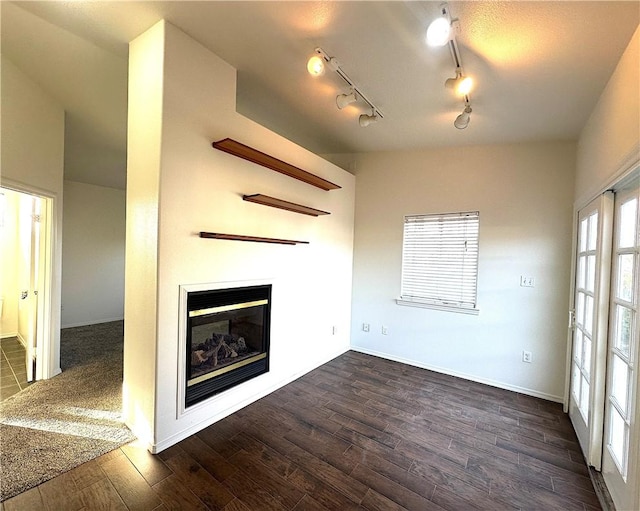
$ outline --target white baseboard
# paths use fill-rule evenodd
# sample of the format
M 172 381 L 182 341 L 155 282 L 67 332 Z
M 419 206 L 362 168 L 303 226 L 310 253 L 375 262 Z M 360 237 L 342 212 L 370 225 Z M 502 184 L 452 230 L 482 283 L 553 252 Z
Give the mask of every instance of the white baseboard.
M 230 408 L 223 410 L 218 414 L 203 421 L 197 423 L 188 428 L 177 433 L 168 438 L 156 443 L 151 443 L 145 447 L 152 453 L 156 454 L 168 448 L 186 438 L 219 421 L 241 409 L 297 379 L 320 366 L 349 351 L 350 347 L 346 347 L 328 356 L 324 357 L 321 361 L 313 364 L 299 371 L 276 383 L 256 394 L 247 398 Z
M 21 332 L 18 332 L 17 331 L 16 336 L 18 340 L 23 346 L 26 350 L 27 344 L 26 339 L 19 333 Z
M 18 332 L 17 331 L 15 332 L 2 332 L 0 335 L 0 339 L 8 338 L 12 337 L 16 337 L 18 336 Z
M 487 385 L 543 399 L 554 402 L 561 403 L 565 402 L 563 396 L 558 396 L 531 389 L 505 383 L 489 379 L 477 377 L 477 376 L 427 364 L 413 360 L 355 346 L 351 346 L 351 350 L 385 359 L 394 361 L 444 374 Z
M 124 316 L 120 316 L 120 317 L 104 319 L 86 321 L 75 323 L 61 325 L 61 329 L 70 328 L 93 325 L 111 322 L 120 321 L 124 320 Z

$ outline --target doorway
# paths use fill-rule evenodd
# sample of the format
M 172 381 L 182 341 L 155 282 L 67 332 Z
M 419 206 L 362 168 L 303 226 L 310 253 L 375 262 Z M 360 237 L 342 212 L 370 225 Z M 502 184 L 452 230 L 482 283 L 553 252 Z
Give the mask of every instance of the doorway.
M 572 324 L 571 372 L 569 398 L 569 413 L 588 464 L 600 471 L 617 509 L 637 509 L 640 504 L 638 485 L 640 474 L 640 411 L 638 404 L 640 393 L 640 378 L 638 368 L 640 357 L 640 241 L 640 167 L 619 183 L 579 211 L 577 217 L 576 269 L 574 287 L 574 317 Z
M 18 385 L 20 391 L 31 382 L 48 377 L 49 359 L 51 338 L 50 329 L 52 230 L 52 198 L 16 188 L 0 187 L 0 237 L 3 249 L 0 258 L 1 279 L 0 284 L 1 312 L 0 317 L 0 330 L 2 334 L 3 367 L 10 370 L 5 376 L 13 376 L 16 381 L 11 383 L 9 377 L 6 383 Z M 23 354 L 22 365 L 19 360 L 19 353 Z M 10 390 L 5 390 L 2 397 L 6 397 Z

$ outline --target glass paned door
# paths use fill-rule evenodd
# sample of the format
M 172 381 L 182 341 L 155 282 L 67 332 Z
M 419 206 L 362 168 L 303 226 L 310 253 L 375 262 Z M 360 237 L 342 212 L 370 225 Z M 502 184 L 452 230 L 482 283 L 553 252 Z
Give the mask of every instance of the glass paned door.
M 584 453 L 590 465 L 600 468 L 602 445 L 602 428 L 596 425 L 602 422 L 604 403 L 604 392 L 606 349 L 606 335 L 609 285 L 608 272 L 601 270 L 607 267 L 610 259 L 610 240 L 612 225 L 613 196 L 610 192 L 595 200 L 579 212 L 578 217 L 574 296 L 574 316 L 572 332 L 572 345 L 569 414 Z
M 637 466 L 638 462 L 631 454 L 637 447 L 639 433 L 634 418 L 637 414 L 638 386 L 638 340 L 639 334 L 638 305 L 640 298 L 640 279 L 639 275 L 640 255 L 640 187 L 616 193 L 615 220 L 610 307 L 611 314 L 608 351 L 608 367 L 604 434 L 605 444 L 603 452 L 602 472 L 607 486 L 618 509 L 634 509 L 635 492 L 640 474 Z

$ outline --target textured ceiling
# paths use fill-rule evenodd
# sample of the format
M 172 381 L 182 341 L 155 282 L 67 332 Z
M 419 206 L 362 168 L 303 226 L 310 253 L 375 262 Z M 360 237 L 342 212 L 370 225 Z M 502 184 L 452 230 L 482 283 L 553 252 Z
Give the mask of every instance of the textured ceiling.
M 442 85 L 455 72 L 448 48 L 432 49 L 424 44 L 424 31 L 438 11 L 439 2 L 333 2 L 109 2 L 2 2 L 2 52 L 61 102 L 67 111 L 66 178 L 113 186 L 123 186 L 126 131 L 126 101 L 127 43 L 162 18 L 167 19 L 238 69 L 238 111 L 307 148 L 320 154 L 416 149 L 428 147 L 550 140 L 576 140 L 640 20 L 640 3 L 635 1 L 449 2 L 452 15 L 460 19 L 459 46 L 466 73 L 474 78 L 477 86 L 471 94 L 473 109 L 472 120 L 466 131 L 453 128 L 453 121 L 464 105 Z M 386 118 L 364 129 L 356 121 L 367 105 L 359 103 L 338 111 L 334 96 L 348 89 L 334 72 L 314 79 L 305 72 L 306 61 L 317 45 L 340 60 L 343 69 L 381 110 Z

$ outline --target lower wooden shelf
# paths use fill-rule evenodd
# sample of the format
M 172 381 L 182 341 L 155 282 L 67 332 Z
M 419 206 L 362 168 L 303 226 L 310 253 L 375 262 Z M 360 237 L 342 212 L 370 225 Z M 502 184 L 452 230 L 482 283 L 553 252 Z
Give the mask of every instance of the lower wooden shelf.
M 228 240 L 242 241 L 289 245 L 306 244 L 310 243 L 307 241 L 292 240 L 282 239 L 261 237 L 241 235 L 217 233 L 205 232 L 200 232 L 200 237 L 202 238 Z

